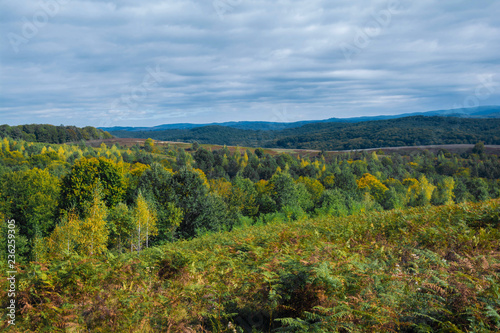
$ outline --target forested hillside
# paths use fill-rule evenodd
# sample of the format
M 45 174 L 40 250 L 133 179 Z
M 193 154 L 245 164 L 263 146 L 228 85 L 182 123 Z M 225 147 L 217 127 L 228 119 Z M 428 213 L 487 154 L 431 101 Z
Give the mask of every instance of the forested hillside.
M 189 327 L 196 331 L 241 332 L 258 307 L 265 322 L 257 331 L 269 331 L 269 327 L 286 331 L 345 331 L 361 325 L 367 330 L 437 329 L 443 327 L 495 329 L 499 305 L 495 300 L 498 265 L 498 201 L 484 202 L 500 196 L 500 161 L 497 155 L 486 155 L 483 142 L 463 154 L 421 151 L 409 155 L 363 152 L 305 157 L 286 153 L 271 155 L 262 149 L 215 149 L 195 143 L 186 150 L 169 145 L 159 145 L 149 138 L 142 146 L 93 148 L 83 144 L 47 144 L 4 138 L 0 142 L 0 219 L 16 221 L 16 261 L 19 269 L 18 322 L 23 331 L 89 330 L 94 331 L 181 331 Z M 7 224 L 1 224 L 0 241 L 7 245 Z M 0 250 L 6 272 L 7 248 Z
M 32 124 L 30 125 L 21 125 L 17 126 L 1 125 L 0 128 L 0 137 L 9 137 L 14 139 L 23 140 L 31 142 L 57 143 L 76 142 L 82 140 L 107 139 L 113 136 L 102 130 L 88 126 L 83 128 L 79 128 L 74 126 L 57 126 L 42 124 Z
M 331 150 L 343 150 L 403 146 L 415 146 L 437 144 L 473 144 L 480 141 L 490 144 L 500 144 L 500 119 L 476 119 L 445 117 L 433 117 L 416 116 L 396 119 L 349 123 L 330 122 L 309 124 L 297 128 L 274 131 L 253 131 L 221 126 L 208 126 L 189 129 L 178 129 L 159 131 L 113 131 L 112 134 L 118 137 L 150 138 L 169 141 L 195 142 L 210 144 L 222 144 L 258 147 Z
M 291 122 L 244 121 L 237 121 L 217 123 L 202 124 L 188 123 L 180 123 L 166 124 L 149 127 L 123 127 L 119 126 L 111 127 L 101 127 L 106 131 L 155 131 L 177 129 L 189 129 L 207 126 L 219 126 L 249 130 L 280 130 L 300 127 L 307 124 L 328 123 L 340 122 L 341 123 L 352 123 L 402 118 L 414 116 L 432 116 L 449 117 L 489 119 L 494 118 L 500 118 L 500 106 L 480 106 L 480 107 L 440 110 L 390 115 L 367 116 L 343 118 L 331 118 L 320 120 L 311 120 Z

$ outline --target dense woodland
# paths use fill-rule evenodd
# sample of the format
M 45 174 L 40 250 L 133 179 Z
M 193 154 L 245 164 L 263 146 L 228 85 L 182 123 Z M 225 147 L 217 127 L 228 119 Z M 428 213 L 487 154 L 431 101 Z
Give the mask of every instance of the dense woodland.
M 500 328 L 499 275 L 498 201 L 487 201 L 500 197 L 500 158 L 486 153 L 482 141 L 470 151 L 455 155 L 445 150 L 435 154 L 423 151 L 408 155 L 360 152 L 307 158 L 296 154 L 274 154 L 264 149 L 216 149 L 196 143 L 186 150 L 170 145 L 158 145 L 149 138 L 143 146 L 91 148 L 83 143 L 69 145 L 40 143 L 5 137 L 0 142 L 0 218 L 17 220 L 16 253 L 23 275 L 19 283 L 20 307 L 19 325 L 28 331 L 85 330 L 104 332 L 129 330 L 137 332 L 193 329 L 216 332 L 242 332 L 253 326 L 258 331 L 314 332 L 392 330 L 413 332 L 446 329 L 490 331 Z M 258 324 L 247 324 L 253 315 L 265 318 Z M 6 224 L 0 232 L 4 245 L 7 239 Z M 8 254 L 2 246 L 2 258 Z
M 15 139 L 31 142 L 62 143 L 102 139 L 107 139 L 113 137 L 108 133 L 90 126 L 80 128 L 73 126 L 56 126 L 45 124 L 32 124 L 30 125 L 21 125 L 17 126 L 1 125 L 0 128 L 0 138 L 9 137 Z
M 246 130 L 221 126 L 208 126 L 189 129 L 179 129 L 148 131 L 114 131 L 110 133 L 118 137 L 152 138 L 158 140 L 190 142 L 196 142 L 208 144 L 223 144 L 256 147 L 332 150 L 344 150 L 387 147 L 428 145 L 439 144 L 474 144 L 481 141 L 487 144 L 500 144 L 500 119 L 475 119 L 448 117 L 413 116 L 396 119 L 359 122 L 355 123 L 337 122 L 320 122 L 306 125 L 296 128 L 280 130 Z

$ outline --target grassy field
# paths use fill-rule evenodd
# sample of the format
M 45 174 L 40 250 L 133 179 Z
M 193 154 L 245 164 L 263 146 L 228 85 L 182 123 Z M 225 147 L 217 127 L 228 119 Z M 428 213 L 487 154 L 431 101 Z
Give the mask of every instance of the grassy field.
M 132 254 L 87 258 L 75 256 L 43 263 L 34 263 L 24 268 L 18 276 L 18 321 L 15 328 L 23 332 L 272 332 L 492 332 L 500 331 L 500 200 L 486 202 L 392 211 L 341 218 L 328 217 L 290 222 L 277 221 L 261 226 L 251 226 L 231 232 L 209 234 L 195 240 L 178 242 Z M 7 287 L 4 280 L 0 297 L 5 300 Z

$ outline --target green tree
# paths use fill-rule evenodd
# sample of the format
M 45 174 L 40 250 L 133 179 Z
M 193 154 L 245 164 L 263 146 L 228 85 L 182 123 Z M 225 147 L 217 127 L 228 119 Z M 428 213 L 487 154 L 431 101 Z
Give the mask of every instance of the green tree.
M 484 179 L 480 178 L 471 178 L 466 181 L 466 185 L 469 193 L 473 196 L 473 200 L 476 201 L 484 201 L 489 199 L 490 197 L 489 196 L 488 185 Z
M 268 191 L 276 206 L 276 210 L 280 211 L 287 206 L 291 207 L 293 206 L 297 206 L 306 211 L 312 208 L 313 204 L 311 195 L 307 190 L 305 185 L 301 183 L 296 184 L 290 174 L 286 172 L 282 172 L 278 170 L 271 178 L 268 185 Z
M 464 179 L 457 177 L 454 178 L 455 184 L 453 192 L 455 200 L 458 203 L 470 201 L 474 201 L 474 197 L 469 193 L 465 182 Z
M 136 194 L 138 197 L 139 191 L 146 197 L 150 204 L 155 210 L 157 214 L 157 221 L 158 235 L 153 240 L 155 244 L 172 239 L 175 232 L 184 218 L 184 213 L 182 209 L 178 204 L 183 199 L 178 197 L 176 182 L 178 178 L 174 178 L 174 173 L 166 169 L 161 165 L 157 163 L 153 163 L 150 168 L 144 171 L 139 179 Z
M 108 208 L 111 208 L 123 200 L 125 192 L 125 184 L 123 175 L 120 169 L 113 161 L 100 157 L 99 159 L 95 158 L 83 158 L 75 162 L 70 172 L 63 178 L 61 208 L 68 210 L 74 207 L 81 216 L 84 211 L 85 204 L 93 201 L 93 190 L 98 185 L 102 190 L 102 197 Z
M 19 234 L 31 242 L 37 237 L 44 237 L 49 235 L 55 225 L 56 208 L 58 204 L 60 190 L 59 179 L 53 176 L 48 171 L 35 168 L 31 170 L 13 172 L 4 174 L 0 180 L 0 210 L 6 218 L 15 218 Z
M 113 246 L 117 248 L 121 252 L 123 246 L 128 239 L 129 242 L 134 230 L 134 219 L 132 213 L 128 207 L 125 203 L 119 203 L 109 211 L 108 218 L 108 227 L 110 231 L 110 240 Z
M 344 216 L 348 215 L 349 210 L 346 204 L 346 199 L 343 191 L 337 188 L 333 189 L 325 190 L 322 195 L 319 205 L 319 209 L 316 209 L 316 214 L 321 215 Z
M 472 153 L 480 155 L 485 153 L 485 147 L 484 142 L 479 141 L 481 142 L 476 143 L 472 150 Z
M 200 235 L 208 231 L 214 231 L 231 230 L 234 220 L 229 215 L 230 212 L 227 205 L 221 197 L 214 193 L 209 193 L 200 204 L 201 212 L 192 223 L 191 226 L 193 235 Z
M 254 216 L 258 213 L 259 207 L 257 201 L 258 194 L 254 184 L 253 184 L 251 180 L 244 178 L 240 176 L 236 176 L 233 180 L 232 192 L 229 202 L 231 206 L 236 207 L 243 215 L 248 216 Z
M 345 191 L 351 192 L 355 191 L 358 187 L 357 188 L 356 178 L 352 172 L 346 167 L 344 166 L 341 172 L 335 174 L 335 186 Z
M 209 185 L 205 174 L 200 169 L 183 168 L 174 174 L 173 179 L 172 188 L 175 194 L 175 206 L 182 209 L 184 217 L 182 222 L 178 230 L 182 237 L 192 237 L 196 235 L 196 229 L 200 226 L 197 220 L 203 211 L 203 205 L 209 193 Z
M 144 146 L 144 150 L 148 152 L 153 152 L 155 148 L 154 140 L 150 138 L 149 138 L 145 141 Z
M 205 174 L 209 174 L 214 166 L 214 158 L 213 154 L 204 148 L 199 148 L 194 154 L 193 156 L 196 163 L 197 168 L 201 169 Z
M 385 210 L 398 209 L 403 208 L 405 204 L 405 194 L 397 191 L 395 187 L 390 187 L 389 190 L 384 192 L 384 197 L 381 203 L 380 203 Z

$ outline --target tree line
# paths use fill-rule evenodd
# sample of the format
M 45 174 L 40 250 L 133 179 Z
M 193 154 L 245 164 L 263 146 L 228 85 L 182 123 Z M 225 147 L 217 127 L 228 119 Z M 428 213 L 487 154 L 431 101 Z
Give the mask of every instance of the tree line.
M 29 125 L 21 125 L 17 126 L 1 125 L 0 128 L 0 137 L 10 137 L 17 140 L 22 140 L 32 142 L 58 143 L 75 142 L 83 140 L 88 140 L 107 139 L 112 138 L 112 135 L 102 130 L 89 126 L 83 128 L 79 128 L 75 126 L 57 126 L 46 124 L 33 124 Z

